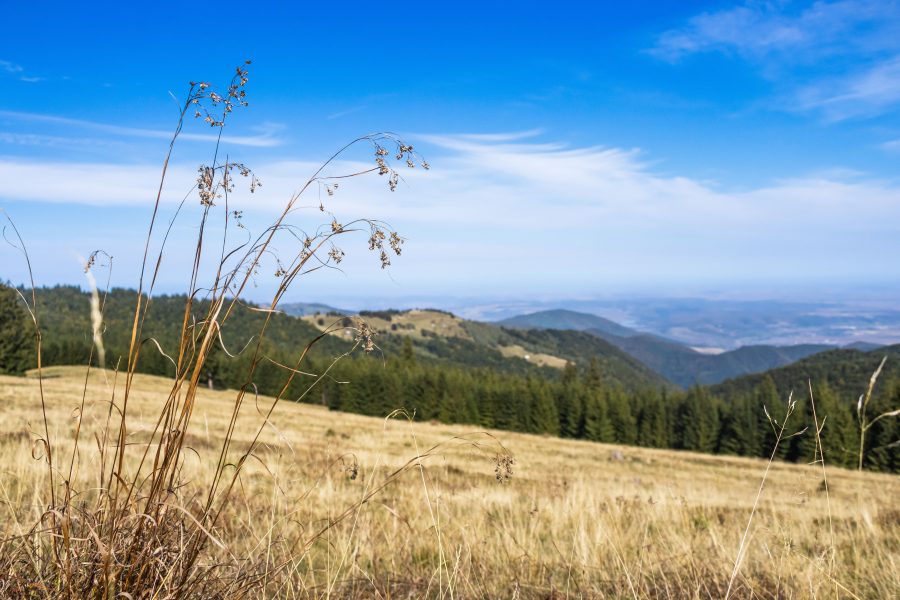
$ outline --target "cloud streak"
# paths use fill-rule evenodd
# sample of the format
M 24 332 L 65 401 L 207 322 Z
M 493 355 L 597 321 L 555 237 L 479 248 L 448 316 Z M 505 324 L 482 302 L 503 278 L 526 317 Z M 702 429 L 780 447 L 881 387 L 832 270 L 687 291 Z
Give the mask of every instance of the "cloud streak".
M 157 139 L 170 139 L 174 132 L 170 131 L 131 127 L 115 125 L 54 115 L 4 110 L 0 110 L 0 117 L 22 123 L 34 123 L 89 130 L 122 137 Z M 258 147 L 262 148 L 279 146 L 283 142 L 275 135 L 280 129 L 279 125 L 267 124 L 262 127 L 262 134 L 247 136 L 223 135 L 221 142 L 241 146 Z M 215 142 L 219 136 L 212 134 L 201 134 L 182 132 L 178 138 L 186 141 L 209 142 Z
M 9 61 L 4 60 L 0 60 L 0 71 L 2 71 L 11 74 L 17 74 L 22 72 L 23 68 L 16 64 Z
M 784 97 L 773 103 L 782 110 L 818 113 L 829 121 L 876 116 L 894 109 L 900 102 L 900 86 L 896 83 L 900 70 L 900 5 L 897 1 L 841 0 L 830 2 L 814 2 L 799 10 L 789 3 L 751 2 L 716 12 L 706 12 L 693 17 L 683 26 L 663 32 L 648 52 L 659 59 L 676 64 L 695 54 L 716 53 L 738 57 L 758 67 L 762 75 L 778 84 Z
M 397 271 L 423 283 L 514 280 L 530 282 L 537 272 L 574 282 L 692 278 L 737 279 L 801 276 L 834 277 L 900 275 L 895 267 L 879 258 L 900 254 L 900 185 L 849 171 L 806 174 L 745 190 L 727 190 L 711 182 L 660 172 L 636 149 L 601 147 L 570 148 L 562 144 L 520 139 L 516 134 L 470 135 L 422 135 L 416 140 L 434 166 L 428 174 L 418 169 L 404 171 L 404 182 L 394 195 L 388 191 L 385 179 L 376 175 L 343 181 L 339 192 L 332 198 L 313 187 L 299 205 L 310 208 L 294 216 L 307 225 L 331 218 L 316 209 L 321 198 L 341 223 L 360 216 L 384 218 L 410 238 L 414 250 Z M 154 166 L 0 160 L 0 178 L 7 182 L 2 196 L 9 200 L 84 204 L 110 207 L 151 206 L 159 170 Z M 273 215 L 317 167 L 312 161 L 300 160 L 254 165 L 265 186 L 253 196 L 238 188 L 229 207 L 244 210 L 249 221 L 254 214 Z M 193 166 L 173 165 L 164 201 L 170 207 L 179 202 L 197 175 Z M 358 170 L 368 163 L 335 163 L 333 174 Z

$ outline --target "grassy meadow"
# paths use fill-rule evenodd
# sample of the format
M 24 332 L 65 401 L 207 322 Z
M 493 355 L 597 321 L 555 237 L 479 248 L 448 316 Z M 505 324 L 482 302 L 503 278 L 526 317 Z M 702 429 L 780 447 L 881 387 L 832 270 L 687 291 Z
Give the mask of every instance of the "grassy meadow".
M 319 406 L 282 401 L 266 423 L 268 397 L 246 399 L 235 426 L 229 455 L 239 456 L 262 425 L 262 442 L 244 465 L 230 501 L 208 536 L 203 568 L 245 571 L 253 583 L 245 588 L 208 588 L 209 596 L 324 598 L 721 598 L 888 598 L 900 597 L 900 478 L 827 467 L 827 494 L 821 466 L 773 463 L 747 535 L 746 551 L 728 592 L 741 542 L 766 466 L 766 461 L 607 445 L 431 423 L 412 423 L 400 415 L 385 420 L 329 411 Z M 114 393 L 121 395 L 122 374 L 93 370 L 85 385 L 84 367 L 57 367 L 45 370 L 44 394 L 59 488 L 69 481 L 73 506 L 92 506 L 101 483 L 104 436 Z M 0 380 L 0 534 L 9 540 L 45 521 L 48 470 L 35 441 L 43 427 L 38 379 L 2 376 Z M 185 442 L 176 490 L 171 490 L 167 510 L 190 512 L 201 500 L 215 469 L 231 416 L 235 392 L 200 389 Z M 145 443 L 173 381 L 137 374 L 129 395 L 127 445 Z M 73 464 L 65 453 L 79 425 L 82 442 Z M 135 475 L 141 452 L 129 452 L 121 473 Z M 27 590 L 32 597 L 60 597 L 51 586 L 35 585 Z M 0 594 L 13 595 L 9 579 L 11 572 L 0 572 Z M 165 598 L 165 580 L 140 597 Z M 242 579 L 223 577 L 225 587 Z

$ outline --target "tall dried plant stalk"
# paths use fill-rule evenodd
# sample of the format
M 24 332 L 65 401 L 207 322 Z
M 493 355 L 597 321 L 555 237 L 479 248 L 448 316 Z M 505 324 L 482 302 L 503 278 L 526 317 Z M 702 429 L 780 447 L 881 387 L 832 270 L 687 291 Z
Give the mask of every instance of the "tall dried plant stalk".
M 284 381 L 279 392 L 261 412 L 261 423 L 246 446 L 235 450 L 234 431 L 248 394 L 257 400 L 253 379 L 259 365 L 268 360 L 263 343 L 282 299 L 298 278 L 321 269 L 337 267 L 345 255 L 335 241 L 355 232 L 364 232 L 383 269 L 390 264 L 389 254 L 400 255 L 404 239 L 382 221 L 364 218 L 341 224 L 335 217 L 310 234 L 288 221 L 305 193 L 321 185 L 331 197 L 344 179 L 373 174 L 384 176 L 393 192 L 402 178 L 393 164 L 429 169 L 428 163 L 393 133 L 362 135 L 331 155 L 291 196 L 274 219 L 254 237 L 229 202 L 237 178 L 247 178 L 251 193 L 263 186 L 256 174 L 242 163 L 220 159 L 222 132 L 233 110 L 247 105 L 248 62 L 237 68 L 226 90 L 220 93 L 207 82 L 192 82 L 182 107 L 163 164 L 145 240 L 127 354 L 112 375 L 112 397 L 99 443 L 98 484 L 91 504 L 73 500 L 85 492 L 73 488 L 75 458 L 79 451 L 81 424 L 90 370 L 86 376 L 68 472 L 61 482 L 43 396 L 39 313 L 32 276 L 29 309 L 38 340 L 37 361 L 44 430 L 39 442 L 50 482 L 43 518 L 17 547 L 17 555 L 0 559 L 1 566 L 15 575 L 12 585 L 26 596 L 35 589 L 71 598 L 242 597 L 275 575 L 267 560 L 261 571 L 252 564 L 207 564 L 210 546 L 227 556 L 225 543 L 216 535 L 243 468 L 254 453 L 278 403 L 298 377 L 305 377 L 303 397 L 326 376 L 331 366 L 314 375 L 302 369 L 314 345 L 341 327 L 353 332 L 352 345 L 336 361 L 356 351 L 373 351 L 373 332 L 364 321 L 330 326 L 298 351 L 292 364 L 283 365 Z M 200 166 L 194 187 L 201 210 L 177 348 L 165 351 L 157 340 L 145 335 L 149 312 L 175 218 L 162 233 L 157 254 L 152 254 L 173 149 L 190 115 L 204 121 L 218 133 L 210 164 Z M 249 308 L 265 315 L 261 326 L 245 349 L 250 364 L 235 394 L 227 429 L 217 453 L 213 475 L 196 499 L 181 496 L 186 440 L 209 356 L 217 346 L 227 353 L 221 332 L 238 308 L 248 307 L 242 297 L 271 255 L 275 257 L 277 286 L 267 306 Z M 147 346 L 173 363 L 174 379 L 152 428 L 138 444 L 130 439 L 132 420 L 128 407 L 142 355 Z M 410 459 L 321 529 L 297 543 L 300 553 L 401 475 L 441 449 L 441 444 Z M 326 175 L 326 170 L 353 147 L 368 145 L 374 154 L 372 167 L 340 175 Z M 91 361 L 103 354 L 102 327 L 105 293 L 102 302 L 94 284 Z M 294 247 L 287 255 L 275 256 L 275 237 L 290 240 Z M 213 242 L 207 234 L 214 217 L 224 225 L 220 240 Z M 202 266 L 208 254 L 217 258 L 208 281 Z M 228 237 L 232 226 L 247 237 L 233 244 Z M 85 265 L 88 276 L 99 255 L 95 251 Z M 30 260 L 20 236 L 19 243 L 31 273 Z M 190 192 L 176 209 L 176 218 L 191 196 Z M 481 448 L 477 440 L 459 439 L 463 442 Z M 228 567 L 230 577 L 218 577 Z

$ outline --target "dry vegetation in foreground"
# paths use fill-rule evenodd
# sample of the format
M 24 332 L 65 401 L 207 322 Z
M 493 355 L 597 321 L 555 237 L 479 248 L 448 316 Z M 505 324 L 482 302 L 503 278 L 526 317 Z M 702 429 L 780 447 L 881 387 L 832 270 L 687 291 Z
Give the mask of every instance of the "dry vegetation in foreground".
M 330 412 L 321 407 L 284 402 L 270 419 L 254 456 L 243 467 L 234 496 L 211 532 L 207 564 L 256 565 L 254 585 L 230 590 L 255 597 L 422 598 L 723 598 L 765 465 L 763 461 L 603 445 L 494 431 L 516 458 L 512 477 L 499 483 L 492 437 L 472 428 L 371 418 Z M 827 468 L 829 498 L 824 493 L 821 468 L 774 463 L 750 531 L 748 551 L 731 595 L 736 598 L 817 597 L 890 598 L 900 596 L 900 479 L 892 476 Z M 37 379 L 0 377 L 0 488 L 2 537 L 26 533 L 43 516 L 47 473 L 32 431 L 42 425 Z M 51 440 L 69 446 L 80 420 L 82 440 L 70 483 L 83 493 L 72 502 L 90 505 L 99 469 L 98 440 L 105 428 L 115 374 L 94 370 L 90 375 L 84 411 L 79 413 L 85 368 L 48 368 L 44 385 Z M 231 413 L 234 393 L 200 390 L 186 446 L 177 506 L 203 494 L 214 472 Z M 129 444 L 145 440 L 173 383 L 166 379 L 136 374 L 131 394 Z M 249 443 L 263 419 L 254 402 L 246 402 L 232 440 L 237 447 Z M 427 455 L 397 477 L 391 475 L 411 458 Z M 36 597 L 58 597 L 51 589 L 32 589 Z M 364 504 L 358 502 L 387 481 L 392 482 Z M 350 506 L 350 515 L 326 530 Z M 126 453 L 126 460 L 135 461 L 139 453 Z

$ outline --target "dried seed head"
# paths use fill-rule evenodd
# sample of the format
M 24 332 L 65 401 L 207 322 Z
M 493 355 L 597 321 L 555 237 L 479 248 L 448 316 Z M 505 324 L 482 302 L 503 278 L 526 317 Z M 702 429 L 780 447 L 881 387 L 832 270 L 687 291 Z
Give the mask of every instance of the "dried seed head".
M 361 319 L 356 319 L 356 326 L 357 334 L 354 340 L 359 344 L 361 344 L 365 353 L 370 353 L 376 348 L 373 339 L 375 333 L 367 323 Z
M 333 247 L 329 252 L 329 257 L 336 263 L 334 264 L 339 264 L 342 260 L 345 254 L 344 252 L 336 247 Z
M 404 241 L 396 232 L 391 232 L 390 236 L 389 245 L 398 257 L 401 253 L 401 247 Z
M 515 460 L 513 456 L 509 454 L 498 454 L 495 459 L 495 476 L 497 481 L 502 484 L 510 479 L 512 475 L 512 468 L 515 463 Z

